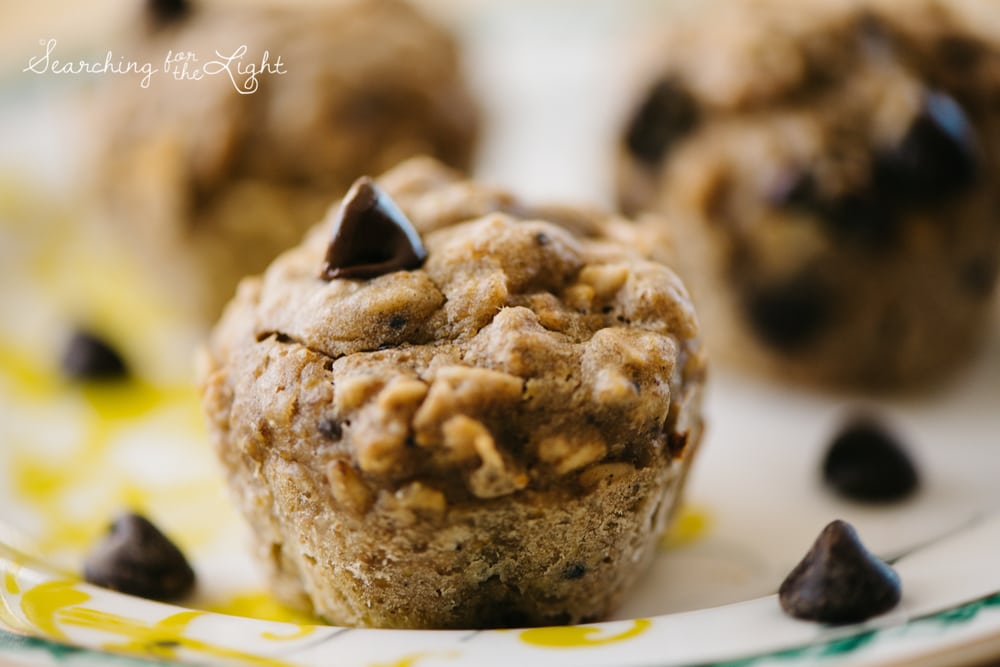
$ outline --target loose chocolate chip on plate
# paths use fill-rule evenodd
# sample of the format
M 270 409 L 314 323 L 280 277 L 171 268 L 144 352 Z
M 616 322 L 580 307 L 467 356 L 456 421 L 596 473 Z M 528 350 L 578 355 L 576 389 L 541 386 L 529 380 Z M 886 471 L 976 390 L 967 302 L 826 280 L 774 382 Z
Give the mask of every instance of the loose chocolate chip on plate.
M 84 577 L 87 582 L 128 594 L 150 599 L 167 601 L 181 598 L 192 590 L 195 582 L 195 573 L 179 549 L 147 519 L 134 513 L 127 513 L 116 519 L 111 526 L 110 530 L 85 559 L 84 566 Z
M 860 622 L 888 611 L 897 605 L 901 597 L 901 584 L 898 574 L 888 565 L 869 552 L 861 542 L 854 528 L 844 521 L 836 520 L 826 526 L 801 562 L 796 565 L 780 586 L 778 596 L 781 607 L 787 614 L 799 619 L 838 624 Z
M 876 157 L 874 179 L 876 192 L 902 204 L 917 205 L 938 202 L 961 193 L 973 185 L 979 175 L 979 150 L 975 133 L 963 109 L 955 99 L 942 92 L 931 92 L 926 95 L 923 107 L 898 145 Z
M 344 198 L 335 220 L 332 239 L 329 244 L 320 277 L 325 280 L 344 278 L 367 279 L 397 271 L 419 268 L 427 254 L 419 235 L 405 215 L 391 199 L 369 177 L 362 177 L 355 182 Z
M 826 453 L 822 465 L 823 480 L 835 491 L 848 499 L 871 502 L 889 502 L 902 499 L 913 493 L 920 483 L 917 470 L 910 457 L 897 439 L 870 417 L 859 417 L 852 420 L 837 434 Z
M 61 364 L 64 373 L 69 377 L 76 379 L 115 379 L 124 377 L 127 373 L 126 365 L 120 355 L 106 342 L 92 333 L 84 331 L 77 331 L 71 337 L 64 351 Z
M 697 104 L 691 95 L 676 79 L 669 78 L 656 82 L 626 128 L 625 143 L 630 153 L 638 159 L 650 165 L 658 164 L 676 141 L 694 129 L 700 119 Z
M 761 341 L 771 347 L 789 352 L 798 351 L 816 339 L 831 319 L 831 298 L 827 291 L 816 281 L 806 276 L 748 291 L 745 304 L 745 312 L 753 330 Z

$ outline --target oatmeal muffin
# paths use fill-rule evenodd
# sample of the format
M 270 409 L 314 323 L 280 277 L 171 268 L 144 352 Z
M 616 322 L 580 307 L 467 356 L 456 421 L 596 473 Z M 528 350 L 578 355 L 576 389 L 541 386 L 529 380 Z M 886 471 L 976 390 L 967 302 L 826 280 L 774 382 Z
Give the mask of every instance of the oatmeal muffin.
M 989 3 L 893 2 L 759 0 L 725 4 L 666 37 L 659 72 L 624 129 L 619 158 L 619 196 L 625 211 L 653 210 L 662 213 L 677 252 L 672 262 L 686 282 L 710 333 L 707 343 L 712 353 L 805 380 L 860 386 L 899 386 L 939 378 L 971 354 L 988 323 L 1000 252 L 997 162 L 1000 151 L 1000 53 L 975 12 Z
M 244 279 L 203 354 L 200 373 L 204 408 L 233 493 L 255 533 L 257 555 L 270 572 L 276 595 L 340 625 L 408 628 L 459 628 L 572 623 L 601 619 L 615 607 L 651 561 L 657 540 L 675 506 L 701 435 L 700 398 L 705 371 L 694 311 L 676 274 L 612 239 L 626 223 L 562 208 L 548 222 L 504 192 L 469 182 L 429 161 L 414 161 L 379 179 L 383 188 L 361 180 L 302 244 L 279 257 L 261 277 Z
M 110 77 L 98 100 L 99 155 L 96 170 L 98 201 L 114 228 L 195 318 L 212 323 L 242 276 L 262 271 L 278 253 L 300 241 L 304 233 L 360 174 L 381 172 L 409 156 L 427 153 L 460 168 L 469 165 L 477 127 L 477 112 L 462 79 L 455 45 L 450 36 L 401 0 L 344 0 L 308 7 L 278 3 L 200 4 L 195 0 L 147 0 L 141 43 L 131 47 L 136 62 L 152 62 L 158 69 L 143 89 L 141 76 Z M 247 51 L 226 70 L 212 63 L 236 53 L 245 45 Z M 253 82 L 236 69 L 268 66 Z M 177 80 L 202 69 L 200 80 Z

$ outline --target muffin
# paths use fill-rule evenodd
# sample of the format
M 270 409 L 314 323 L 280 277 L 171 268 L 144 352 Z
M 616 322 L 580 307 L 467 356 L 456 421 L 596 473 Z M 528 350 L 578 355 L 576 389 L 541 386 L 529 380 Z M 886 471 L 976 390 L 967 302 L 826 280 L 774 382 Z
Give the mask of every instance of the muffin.
M 710 333 L 706 342 L 713 355 L 767 369 L 787 378 L 860 387 L 896 387 L 938 380 L 970 356 L 988 325 L 1000 253 L 997 165 L 1000 143 L 996 104 L 1000 97 L 1000 58 L 993 37 L 979 31 L 975 3 L 822 1 L 795 3 L 761 0 L 726 4 L 667 35 L 659 71 L 624 128 L 619 155 L 618 190 L 623 210 L 659 212 L 678 252 L 672 260 L 690 290 Z
M 563 207 L 547 221 L 503 191 L 470 182 L 426 159 L 404 164 L 375 183 L 362 179 L 299 246 L 280 256 L 261 277 L 245 278 L 214 331 L 200 363 L 201 388 L 211 434 L 232 491 L 255 536 L 255 548 L 279 598 L 342 625 L 402 628 L 464 628 L 573 623 L 600 619 L 613 610 L 649 563 L 678 498 L 701 436 L 700 397 L 706 369 L 694 311 L 676 274 L 614 238 L 631 234 L 625 222 Z
M 98 96 L 96 191 L 99 205 L 118 237 L 124 239 L 194 320 L 213 323 L 241 277 L 262 271 L 279 252 L 293 245 L 360 174 L 382 172 L 408 156 L 427 153 L 460 168 L 470 164 L 479 115 L 463 81 L 455 43 L 448 34 L 401 0 L 345 0 L 305 8 L 278 3 L 200 4 L 195 0 L 149 0 L 140 22 L 142 39 L 130 52 L 137 62 L 151 62 L 158 70 L 144 82 L 141 75 L 110 77 Z M 226 69 L 218 63 L 246 48 Z M 252 77 L 246 73 L 251 66 L 263 71 Z

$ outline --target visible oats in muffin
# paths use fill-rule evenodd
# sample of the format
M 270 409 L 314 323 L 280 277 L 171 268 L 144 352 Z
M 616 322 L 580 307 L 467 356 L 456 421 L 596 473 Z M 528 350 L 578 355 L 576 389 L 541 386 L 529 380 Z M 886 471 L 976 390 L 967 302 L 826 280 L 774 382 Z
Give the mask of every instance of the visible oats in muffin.
M 254 529 L 258 557 L 269 568 L 277 595 L 340 625 L 439 628 L 574 623 L 602 618 L 613 609 L 643 572 L 677 501 L 701 435 L 700 398 L 705 370 L 694 311 L 680 281 L 669 269 L 610 239 L 627 223 L 565 208 L 555 216 L 584 233 L 541 219 L 509 194 L 463 179 L 427 160 L 402 165 L 375 184 L 362 180 L 301 245 L 280 256 L 260 278 L 245 279 L 210 340 L 200 378 L 212 436 L 241 509 Z M 332 277 L 340 269 L 358 277 Z M 371 244 L 366 231 L 386 242 Z

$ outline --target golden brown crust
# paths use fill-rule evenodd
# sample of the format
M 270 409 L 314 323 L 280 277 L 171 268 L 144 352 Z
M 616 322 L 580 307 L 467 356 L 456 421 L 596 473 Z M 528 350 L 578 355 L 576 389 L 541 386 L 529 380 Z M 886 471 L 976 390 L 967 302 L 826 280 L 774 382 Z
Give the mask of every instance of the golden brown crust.
M 481 210 L 469 221 L 442 227 L 430 206 L 464 191 L 466 202 L 487 202 L 489 189 L 460 179 L 422 161 L 389 173 L 381 183 L 424 234 L 429 257 L 421 269 L 360 281 L 317 279 L 329 226 L 319 225 L 302 245 L 281 256 L 260 279 L 246 279 L 213 336 L 201 377 L 214 437 L 244 511 L 254 525 L 272 567 L 287 584 L 292 569 L 318 612 L 334 623 L 405 627 L 468 627 L 513 623 L 575 622 L 606 615 L 650 558 L 701 434 L 700 393 L 705 373 L 695 316 L 682 285 L 670 270 L 602 236 L 600 229 L 626 223 L 606 219 L 585 239 L 533 216 Z M 442 203 L 439 212 L 452 223 L 456 207 Z M 513 197 L 503 195 L 504 208 L 515 210 Z M 401 178 L 409 170 L 421 179 Z
M 997 178 L 1000 129 L 993 108 L 1000 92 L 1000 54 L 996 40 L 978 27 L 970 3 L 818 0 L 805 5 L 777 0 L 732 3 L 701 18 L 702 23 L 663 40 L 671 46 L 662 68 L 661 106 L 676 108 L 682 103 L 695 108 L 658 134 L 642 133 L 633 121 L 619 154 L 619 196 L 626 211 L 660 211 L 674 246 L 665 253 L 687 283 L 706 323 L 712 353 L 738 363 L 765 367 L 785 377 L 864 386 L 896 386 L 939 378 L 972 353 L 985 328 L 1000 259 L 1000 191 Z

